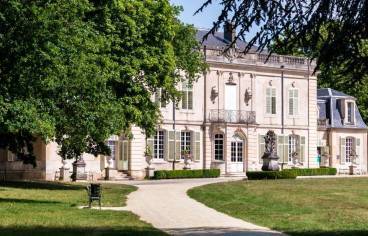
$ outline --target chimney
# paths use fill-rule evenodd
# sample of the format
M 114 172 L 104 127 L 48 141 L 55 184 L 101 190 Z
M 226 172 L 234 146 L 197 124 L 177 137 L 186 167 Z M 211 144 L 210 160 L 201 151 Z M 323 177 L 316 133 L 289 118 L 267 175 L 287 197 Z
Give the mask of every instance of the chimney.
M 236 34 L 235 25 L 229 21 L 226 21 L 224 24 L 224 38 L 229 44 L 235 40 Z

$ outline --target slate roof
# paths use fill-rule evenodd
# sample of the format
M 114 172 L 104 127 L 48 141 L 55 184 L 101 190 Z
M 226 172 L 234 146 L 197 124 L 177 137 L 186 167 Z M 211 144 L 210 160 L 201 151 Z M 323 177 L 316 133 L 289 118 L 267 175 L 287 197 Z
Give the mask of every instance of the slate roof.
M 363 120 L 357 106 L 355 104 L 355 121 L 356 121 L 354 125 L 347 125 L 342 122 L 343 118 L 339 106 L 339 102 L 343 99 L 347 99 L 345 98 L 356 100 L 355 98 L 342 92 L 338 91 L 328 88 L 322 89 L 317 89 L 317 96 L 318 100 L 317 101 L 319 112 L 319 119 L 329 119 L 329 123 L 328 127 L 335 128 L 342 128 L 361 129 L 365 129 L 368 127 Z
M 196 37 L 198 41 L 202 43 L 203 46 L 205 46 L 210 49 L 222 49 L 227 47 L 231 42 L 230 42 L 224 38 L 224 33 L 222 32 L 217 32 L 214 34 L 209 34 L 206 40 L 203 41 L 203 38 L 209 30 L 199 29 L 198 29 Z M 247 44 L 247 43 L 239 39 L 238 39 L 236 43 L 236 47 L 240 50 L 244 50 Z M 255 47 L 252 47 L 251 51 L 255 52 L 258 48 L 254 46 Z

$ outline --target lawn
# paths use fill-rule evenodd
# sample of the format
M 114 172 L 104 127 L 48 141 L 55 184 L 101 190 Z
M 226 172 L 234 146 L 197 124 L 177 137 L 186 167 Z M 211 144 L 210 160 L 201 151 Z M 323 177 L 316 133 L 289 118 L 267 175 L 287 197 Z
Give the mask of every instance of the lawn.
M 227 183 L 213 184 L 199 187 L 189 190 L 189 196 L 217 210 L 238 218 L 260 225 L 284 232 L 290 235 L 300 236 L 303 235 L 311 236 L 322 235 L 368 235 L 368 178 L 336 178 L 332 179 L 308 179 L 286 180 L 242 181 Z
M 163 233 L 155 229 L 150 225 L 139 220 L 137 216 L 129 212 L 103 211 L 88 209 L 77 209 L 77 206 L 87 205 L 87 196 L 85 188 L 83 185 L 60 184 L 47 182 L 22 182 L 18 183 L 0 183 L 0 236 L 34 235 L 40 236 L 92 235 L 92 236 L 105 235 L 163 235 Z M 102 206 L 124 206 L 127 194 L 135 190 L 135 187 L 120 185 L 102 185 L 102 191 L 103 197 Z

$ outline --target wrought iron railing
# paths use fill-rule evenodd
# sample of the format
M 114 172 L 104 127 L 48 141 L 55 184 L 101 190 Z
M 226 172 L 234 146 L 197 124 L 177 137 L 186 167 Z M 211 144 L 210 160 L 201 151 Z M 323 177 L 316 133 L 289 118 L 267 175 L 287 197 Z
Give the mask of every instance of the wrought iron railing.
M 209 118 L 210 122 L 214 122 L 235 123 L 241 123 L 252 124 L 256 123 L 256 115 L 254 111 L 231 110 L 221 110 L 215 109 L 210 111 L 210 113 Z

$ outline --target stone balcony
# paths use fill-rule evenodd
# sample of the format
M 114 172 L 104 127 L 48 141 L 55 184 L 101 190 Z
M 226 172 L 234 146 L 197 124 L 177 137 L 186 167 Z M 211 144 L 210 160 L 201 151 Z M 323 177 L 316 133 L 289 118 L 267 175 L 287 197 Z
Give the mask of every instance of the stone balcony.
M 317 124 L 318 128 L 323 129 L 329 128 L 328 127 L 329 123 L 329 119 L 317 119 Z
M 209 117 L 209 121 L 211 122 L 222 123 L 231 123 L 250 124 L 255 124 L 256 122 L 256 113 L 253 111 L 233 110 L 232 110 L 215 109 L 210 111 Z
M 258 66 L 275 68 L 279 68 L 282 66 L 286 69 L 310 70 L 312 73 L 316 65 L 314 61 L 310 62 L 308 58 L 301 57 L 280 55 L 274 54 L 270 55 L 266 53 L 258 53 L 250 52 L 246 54 L 236 49 L 230 49 L 224 52 L 222 49 L 214 50 L 216 49 L 208 49 L 206 52 L 207 61 L 211 62 L 224 63 L 244 64 Z

